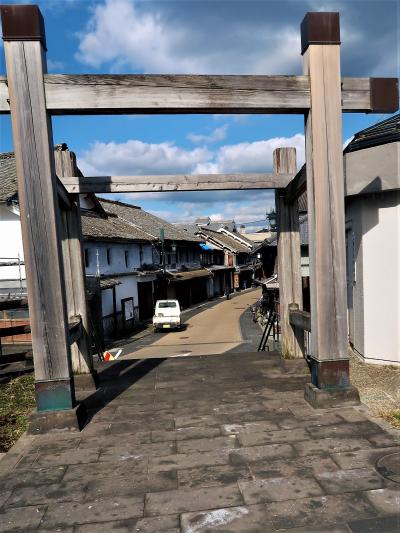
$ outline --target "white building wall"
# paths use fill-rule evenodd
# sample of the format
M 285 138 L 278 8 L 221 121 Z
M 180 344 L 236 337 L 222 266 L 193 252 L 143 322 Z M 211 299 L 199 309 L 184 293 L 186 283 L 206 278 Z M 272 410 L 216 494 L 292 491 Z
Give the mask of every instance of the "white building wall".
M 152 248 L 151 244 L 146 244 L 140 245 L 136 243 L 112 243 L 86 241 L 83 248 L 88 250 L 89 265 L 85 267 L 87 275 L 96 275 L 98 269 L 101 275 L 115 275 L 127 272 L 131 272 L 145 264 L 152 265 Z M 125 257 L 125 252 L 128 252 L 128 263 L 126 266 Z M 107 250 L 109 250 L 110 261 L 108 264 L 107 255 Z
M 21 261 L 25 260 L 24 259 L 19 211 L 17 207 L 0 204 L 0 265 L 3 258 L 12 258 L 16 259 L 19 255 Z M 19 282 L 20 274 L 18 266 L 0 266 L 0 289 L 15 288 L 19 288 Z M 25 276 L 25 269 L 22 265 L 21 272 L 23 280 L 23 286 L 26 287 Z
M 364 358 L 378 362 L 400 363 L 400 195 L 400 191 L 364 199 L 362 204 L 363 258 L 364 316 Z

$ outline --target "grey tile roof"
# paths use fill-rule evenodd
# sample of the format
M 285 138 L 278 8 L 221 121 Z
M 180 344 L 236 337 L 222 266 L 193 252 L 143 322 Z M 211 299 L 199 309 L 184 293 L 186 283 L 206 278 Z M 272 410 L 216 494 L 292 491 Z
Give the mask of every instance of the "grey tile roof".
M 347 146 L 344 151 L 346 153 L 393 142 L 400 141 L 400 114 L 396 114 L 396 115 L 367 128 L 356 133 L 352 141 Z
M 140 229 L 133 226 L 114 216 L 110 216 L 106 218 L 100 216 L 89 211 L 81 211 L 82 232 L 85 239 L 98 240 L 115 240 L 148 242 L 152 242 L 156 240 Z
M 245 245 L 223 233 L 212 230 L 208 228 L 203 227 L 198 230 L 205 236 L 206 239 L 211 239 L 212 242 L 217 242 L 223 247 L 228 249 L 234 252 L 242 253 L 244 252 L 251 253 L 251 250 Z
M 17 177 L 16 172 L 15 157 L 13 152 L 6 153 L 0 153 L 0 202 L 8 202 L 12 200 L 17 198 L 18 189 L 17 188 Z
M 160 229 L 164 227 L 164 235 L 167 240 L 177 241 L 202 242 L 199 238 L 182 231 L 178 227 L 147 212 L 138 207 L 132 205 L 101 198 L 100 202 L 105 211 L 116 215 L 127 223 L 137 227 L 144 231 L 148 236 L 158 240 L 160 236 Z

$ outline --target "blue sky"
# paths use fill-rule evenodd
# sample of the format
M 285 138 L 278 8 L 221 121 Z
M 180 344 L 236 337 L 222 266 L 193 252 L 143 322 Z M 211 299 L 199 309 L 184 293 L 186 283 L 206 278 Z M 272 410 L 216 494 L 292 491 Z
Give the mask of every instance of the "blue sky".
M 301 65 L 299 24 L 307 10 L 340 11 L 342 39 L 342 76 L 399 76 L 399 2 L 395 0 L 379 0 L 211 1 L 184 0 L 176 1 L 100 0 L 48 0 L 38 2 L 45 19 L 47 39 L 49 73 L 142 73 L 301 74 Z M 80 168 L 88 175 L 155 174 L 179 173 L 271 171 L 273 148 L 280 146 L 293 146 L 297 147 L 299 166 L 304 160 L 303 120 L 301 116 L 252 116 L 200 115 L 172 116 L 58 117 L 53 119 L 54 141 L 67 143 L 77 155 Z M 118 195 L 118 199 L 131 202 L 172 221 L 189 221 L 198 216 L 210 215 L 214 218 L 235 218 L 238 223 L 264 219 L 265 212 L 273 206 L 273 191 L 194 193 L 163 193 L 148 195 Z M 387 117 L 385 115 L 345 114 L 343 118 L 343 142 L 356 132 Z M 13 150 L 9 117 L 0 117 L 0 151 Z M 1 74 L 5 71 L 3 52 L 1 49 Z

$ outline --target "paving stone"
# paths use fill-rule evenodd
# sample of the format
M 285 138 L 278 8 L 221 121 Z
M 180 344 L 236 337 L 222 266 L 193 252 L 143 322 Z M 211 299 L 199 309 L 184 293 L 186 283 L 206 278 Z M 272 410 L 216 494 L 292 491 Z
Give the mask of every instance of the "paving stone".
M 353 451 L 347 451 L 331 454 L 334 461 L 338 464 L 340 468 L 345 469 L 362 468 L 366 466 L 374 466 L 378 459 L 388 454 L 393 453 L 400 452 L 400 447 L 396 447 L 394 448 L 383 448 Z
M 23 470 L 19 470 L 17 475 L 12 471 L 7 475 L 0 476 L 0 486 L 4 489 L 12 489 L 16 487 L 31 486 L 46 484 L 50 484 L 60 482 L 64 475 L 67 467 L 65 466 L 56 466 L 58 467 Z
M 62 527 L 80 524 L 98 522 L 107 522 L 132 518 L 143 516 L 143 498 L 130 498 L 112 497 L 84 503 L 67 502 L 49 505 L 43 521 L 43 527 L 53 527 L 57 526 Z
M 314 478 L 298 477 L 293 477 L 282 478 L 260 479 L 252 481 L 239 481 L 239 486 L 246 504 L 252 504 L 266 502 L 279 501 L 304 498 L 323 495 L 324 493 Z
M 201 426 L 219 426 L 222 424 L 228 423 L 229 421 L 226 415 L 217 415 L 205 415 L 197 416 L 193 415 L 185 416 L 179 416 L 175 418 L 175 424 L 176 428 L 186 427 Z
M 176 447 L 175 443 L 167 442 L 159 442 L 161 443 L 139 444 L 131 444 L 127 443 L 119 446 L 112 446 L 102 449 L 99 458 L 99 462 L 108 461 L 125 461 L 130 458 L 139 458 L 142 456 L 167 456 L 176 453 Z
M 179 428 L 175 431 L 171 431 L 157 430 L 151 432 L 151 440 L 154 442 L 177 441 L 192 439 L 215 437 L 221 436 L 221 432 L 220 428 L 216 427 L 186 427 L 184 428 Z
M 363 520 L 353 521 L 349 523 L 349 527 L 352 533 L 395 533 L 400 531 L 400 514 L 396 515 L 369 519 Z
M 179 515 L 165 515 L 163 516 L 145 517 L 138 520 L 136 523 L 134 531 L 136 532 L 151 533 L 180 533 L 179 520 Z
M 372 422 L 367 420 L 368 421 L 349 423 L 344 423 L 326 426 L 318 426 L 310 425 L 308 429 L 313 438 L 320 438 L 318 439 L 329 437 L 346 436 L 350 437 L 359 435 L 364 436 L 382 433 L 382 429 L 377 425 Z
M 370 442 L 376 447 L 394 447 L 400 445 L 400 430 L 396 435 L 384 432 L 376 435 L 371 435 L 367 437 Z
M 294 458 L 295 452 L 292 446 L 287 444 L 269 444 L 271 445 L 247 447 L 240 448 L 229 453 L 230 461 L 233 465 L 237 465 L 249 463 L 262 460 L 262 459 L 289 458 Z
M 238 479 L 247 480 L 251 480 L 252 476 L 247 466 L 245 465 L 237 466 L 226 465 L 222 466 L 210 466 L 178 470 L 178 478 L 179 488 L 188 487 L 192 488 L 201 487 L 223 485 L 235 483 Z
M 176 471 L 160 472 L 156 474 L 147 475 L 147 474 L 122 477 L 117 478 L 112 475 L 112 468 L 109 473 L 111 477 L 105 477 L 102 479 L 94 479 L 89 482 L 86 495 L 86 500 L 89 501 L 99 498 L 111 497 L 115 495 L 125 497 L 143 495 L 148 492 L 157 492 L 167 490 L 178 489 L 178 480 Z
M 368 420 L 367 416 L 363 413 L 359 411 L 355 408 L 348 408 L 346 409 L 340 409 L 339 413 L 338 413 L 340 417 L 344 419 L 347 422 L 359 422 Z
M 368 491 L 364 493 L 369 503 L 377 510 L 379 514 L 399 514 L 400 504 L 400 484 L 398 488 L 394 489 L 385 488 L 373 490 Z
M 331 458 L 320 455 L 316 455 L 311 462 L 309 457 L 300 457 L 292 459 L 278 460 L 265 460 L 254 462 L 249 465 L 251 472 L 255 477 L 260 479 L 269 478 L 287 477 L 291 476 L 302 477 L 310 477 L 316 473 L 325 472 L 333 472 L 339 469 L 336 464 Z
M 32 505 L 36 505 L 60 502 L 65 501 L 83 501 L 87 482 L 64 482 L 55 484 L 21 487 L 16 488 L 7 502 L 7 507 L 22 507 Z
M 136 459 L 129 458 L 125 461 L 122 461 L 118 463 L 113 463 L 110 471 L 110 462 L 103 462 L 75 465 L 68 465 L 63 481 L 67 481 L 76 480 L 74 481 L 85 480 L 90 481 L 93 479 L 101 479 L 105 477 L 109 477 L 111 471 L 114 478 L 129 476 L 129 477 L 142 475 L 148 472 L 148 459 L 145 457 L 140 457 Z
M 195 439 L 180 441 L 177 444 L 177 453 L 186 453 L 201 452 L 205 451 L 223 449 L 225 448 L 230 450 L 237 446 L 236 442 L 236 438 L 235 434 L 230 436 L 224 436 L 211 438 Z
M 139 420 L 135 418 L 135 422 L 117 422 L 111 423 L 110 429 L 110 433 L 115 434 L 134 434 L 139 431 L 144 430 L 149 430 L 149 431 L 161 429 L 170 430 L 174 429 L 174 420 Z
M 146 494 L 145 505 L 145 516 L 181 513 L 184 512 L 239 505 L 243 504 L 243 500 L 236 483 L 222 487 L 208 487 L 192 489 L 186 488 L 182 490 Z
M 181 516 L 181 533 L 207 533 L 213 531 L 252 533 L 261 532 L 266 533 L 276 531 L 272 524 L 265 506 L 261 505 L 254 505 L 250 506 L 243 506 L 214 509 L 189 513 L 183 513 Z
M 331 526 L 309 526 L 297 528 L 291 528 L 288 533 L 349 533 L 349 528 L 345 525 L 333 525 Z
M 346 492 L 369 490 L 384 487 L 384 480 L 373 468 L 359 468 L 358 469 L 344 470 L 339 470 L 335 472 L 324 472 L 315 475 L 316 479 L 328 494 L 338 494 Z
M 86 463 L 94 463 L 98 461 L 100 450 L 99 448 L 89 448 L 87 449 L 83 449 L 60 452 L 58 452 L 51 454 L 39 454 L 34 463 L 34 468 L 43 467 L 57 466 Z
M 264 421 L 269 422 L 276 422 L 284 416 L 290 416 L 289 409 L 284 408 L 279 412 L 276 410 L 262 410 L 258 411 L 233 413 L 227 415 L 228 421 L 231 424 L 243 424 L 253 422 L 260 422 Z
M 343 420 L 335 413 L 331 413 L 329 412 L 319 416 L 314 416 L 311 418 L 295 418 L 294 416 L 278 420 L 278 424 L 281 429 L 308 428 L 312 425 L 317 427 L 322 426 L 339 423 L 343 423 Z
M 308 440 L 310 437 L 306 430 L 301 428 L 289 430 L 268 431 L 247 433 L 240 433 L 236 436 L 241 446 L 251 446 L 267 444 L 296 442 L 299 441 Z
M 46 506 L 28 506 L 30 507 L 9 508 L 4 511 L 0 512 L 0 533 L 9 533 L 12 531 L 24 532 L 30 529 L 35 529 L 39 527 L 42 518 L 46 510 Z
M 151 432 L 136 432 L 132 434 L 123 434 L 125 435 L 117 434 L 95 435 L 82 439 L 78 449 L 85 448 L 92 448 L 96 447 L 104 449 L 104 448 L 120 446 L 121 444 L 125 445 L 138 446 L 142 444 L 151 444 Z
M 12 492 L 11 490 L 4 490 L 3 491 L 4 487 L 0 485 L 0 510 L 9 498 L 11 496 Z
M 335 453 L 345 451 L 357 451 L 363 449 L 371 449 L 372 447 L 371 443 L 367 440 L 362 438 L 326 438 L 324 439 L 312 439 L 305 442 L 293 443 L 293 445 L 300 456 L 312 455 L 324 453 Z
M 279 429 L 277 423 L 263 420 L 263 421 L 245 423 L 241 424 L 225 424 L 221 426 L 221 430 L 224 435 L 236 435 L 240 433 L 250 433 L 258 431 L 271 431 Z
M 228 464 L 229 460 L 229 450 L 220 450 L 218 451 L 213 451 L 202 453 L 178 454 L 161 457 L 150 457 L 149 462 L 149 472 L 155 472 L 177 469 L 186 469 L 191 467 L 223 465 Z
M 303 526 L 330 526 L 336 522 L 342 523 L 351 520 L 375 517 L 377 512 L 366 502 L 362 495 L 355 493 L 349 493 L 344 495 L 332 495 L 268 503 L 267 508 L 276 529 L 288 529 Z

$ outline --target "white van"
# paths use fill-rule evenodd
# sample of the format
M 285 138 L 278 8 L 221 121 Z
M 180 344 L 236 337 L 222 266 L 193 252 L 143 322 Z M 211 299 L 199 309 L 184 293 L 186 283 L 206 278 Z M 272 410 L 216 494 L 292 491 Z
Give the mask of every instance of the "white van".
M 153 325 L 155 331 L 162 329 L 173 329 L 171 328 L 179 329 L 181 325 L 181 316 L 180 306 L 178 300 L 157 300 L 155 308 L 155 313 L 153 317 Z

